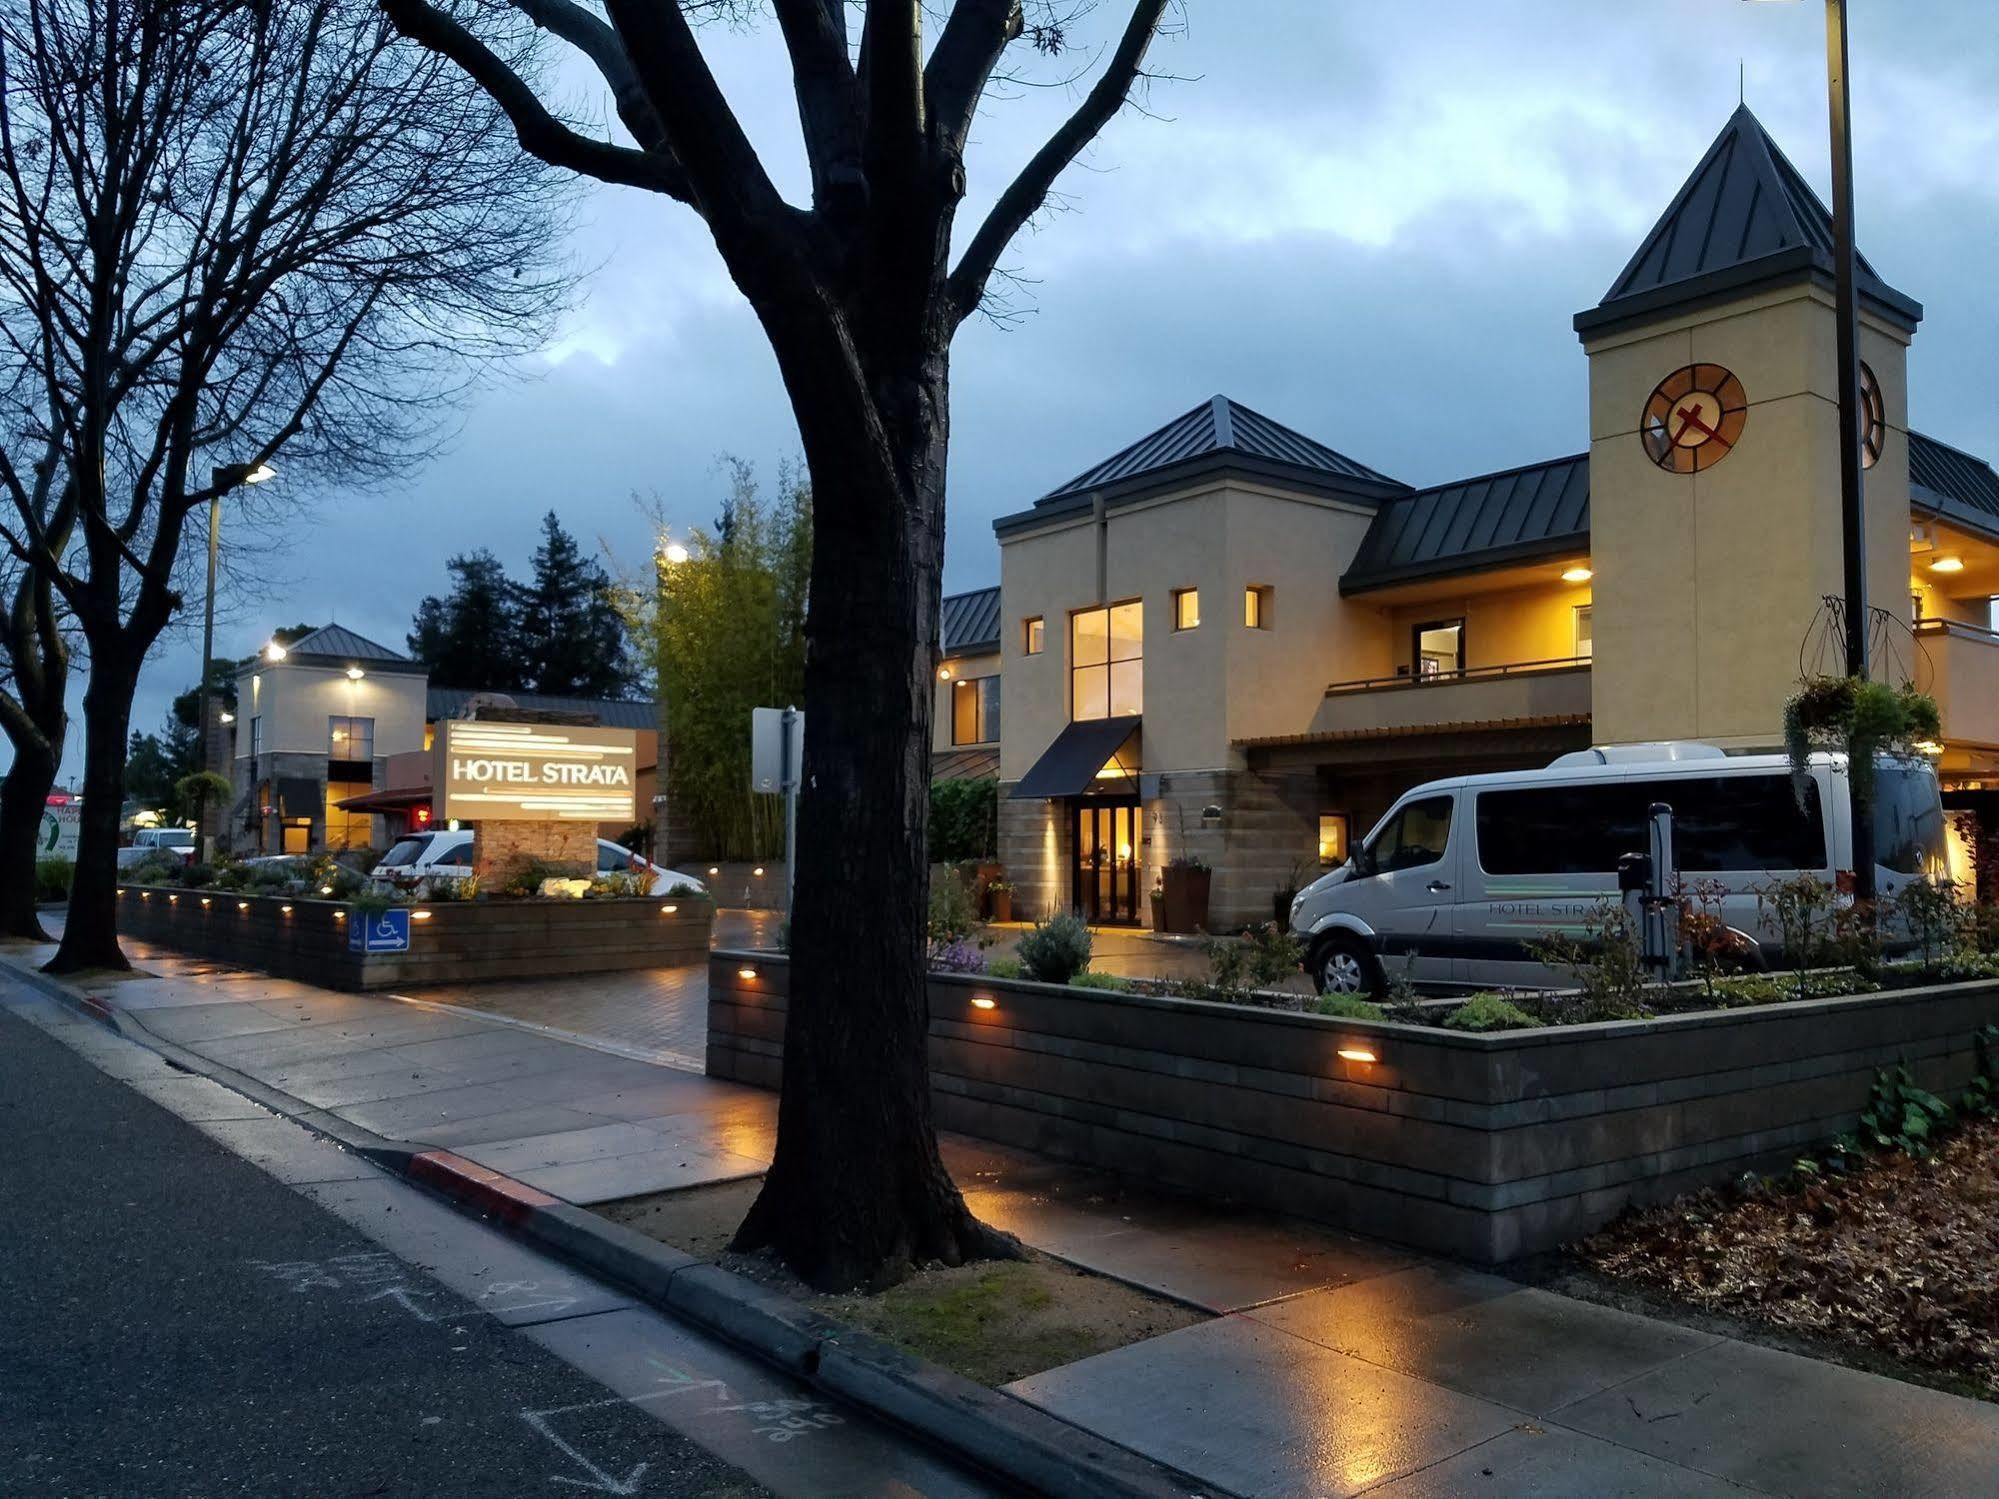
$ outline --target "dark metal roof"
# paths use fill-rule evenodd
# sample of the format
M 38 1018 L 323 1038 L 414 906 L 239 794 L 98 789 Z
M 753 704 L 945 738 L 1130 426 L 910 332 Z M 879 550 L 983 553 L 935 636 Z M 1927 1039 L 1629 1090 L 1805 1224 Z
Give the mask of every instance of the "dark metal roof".
M 1736 110 L 1597 308 L 1576 315 L 1577 331 L 1586 331 L 1707 298 L 1738 294 L 1758 284 L 1815 275 L 1831 284 L 1834 239 L 1831 213 L 1745 105 Z M 1889 288 L 1863 256 L 1858 257 L 1859 292 L 1869 305 L 1911 326 L 1923 316 L 1920 304 Z
M 1316 493 L 1335 495 L 1370 505 L 1406 490 L 1407 486 L 1219 394 L 1048 493 L 1027 510 L 997 519 L 994 530 L 1002 536 L 1070 514 L 1087 512 L 1096 498 L 1113 505 L 1147 497 L 1210 474 L 1233 472 Z
M 421 666 L 408 656 L 360 635 L 336 623 L 329 623 L 300 638 L 287 647 L 287 658 L 314 657 L 345 662 L 368 662 L 388 666 Z
M 944 597 L 941 607 L 942 654 L 949 656 L 997 651 L 1000 643 L 1000 590 L 997 586 Z
M 932 780 L 963 780 L 996 778 L 999 770 L 999 753 L 997 749 L 958 749 L 934 753 L 932 759 Z
M 1350 594 L 1416 579 L 1445 576 L 1577 551 L 1589 550 L 1589 462 L 1587 453 L 1422 490 L 1393 499 L 1380 506 L 1353 561 L 1341 579 L 1341 593 Z
M 1219 394 L 1045 495 L 1044 501 L 1106 487 L 1216 453 L 1235 452 L 1272 462 L 1353 479 L 1390 484 L 1397 482 L 1323 445 Z
M 1039 799 L 1075 796 L 1085 793 L 1114 756 L 1139 729 L 1142 721 L 1138 715 L 1074 721 L 1065 726 L 1046 750 L 1012 790 L 1009 799 Z
M 657 703 L 645 700 L 602 700 L 526 692 L 491 693 L 433 685 L 427 691 L 426 718 L 433 721 L 457 716 L 472 697 L 479 696 L 504 696 L 520 709 L 595 715 L 602 726 L 656 731 L 658 724 Z
M 1999 476 L 1985 460 L 1912 430 L 1909 434 L 1910 490 L 1911 506 L 1999 539 Z

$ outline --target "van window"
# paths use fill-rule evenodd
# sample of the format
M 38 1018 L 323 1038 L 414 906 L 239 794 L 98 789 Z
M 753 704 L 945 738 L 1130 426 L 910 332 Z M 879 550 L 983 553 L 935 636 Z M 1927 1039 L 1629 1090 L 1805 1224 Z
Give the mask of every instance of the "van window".
M 384 867 L 400 867 L 413 864 L 435 835 L 421 834 L 399 840 L 388 852 L 381 862 Z
M 1928 768 L 1884 763 L 1877 765 L 1875 791 L 1876 860 L 1880 866 L 1901 874 L 1916 875 L 1943 868 L 1946 858 L 1944 818 L 1935 776 Z
M 1447 847 L 1452 813 L 1452 798 L 1445 796 L 1424 799 L 1407 805 L 1384 825 L 1369 846 L 1375 873 L 1382 873 L 1434 864 L 1443 858 Z
M 1816 782 L 1808 783 L 1802 810 L 1787 775 L 1768 774 L 1524 788 L 1479 793 L 1476 820 L 1480 867 L 1490 874 L 1606 874 L 1614 872 L 1622 855 L 1647 850 L 1649 807 L 1661 801 L 1674 810 L 1674 856 L 1680 872 L 1694 874 L 1755 871 L 1823 869 L 1827 864 L 1825 833 Z

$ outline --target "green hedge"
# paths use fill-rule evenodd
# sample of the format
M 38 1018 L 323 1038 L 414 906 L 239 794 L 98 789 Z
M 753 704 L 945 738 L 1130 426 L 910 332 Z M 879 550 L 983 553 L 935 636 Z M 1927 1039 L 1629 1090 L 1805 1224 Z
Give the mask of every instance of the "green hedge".
M 966 860 L 991 860 L 997 855 L 997 781 L 993 778 L 934 780 L 930 788 L 929 853 L 933 863 L 954 863 Z
M 66 900 L 69 896 L 74 869 L 72 861 L 60 859 L 45 859 L 37 862 L 35 869 L 35 898 L 38 903 Z

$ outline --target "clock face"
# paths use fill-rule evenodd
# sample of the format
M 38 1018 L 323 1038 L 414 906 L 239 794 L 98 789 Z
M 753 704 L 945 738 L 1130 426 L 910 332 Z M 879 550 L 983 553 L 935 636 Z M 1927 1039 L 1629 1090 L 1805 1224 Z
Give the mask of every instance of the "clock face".
M 1860 369 L 1862 467 L 1872 468 L 1881 458 L 1885 436 L 1885 415 L 1883 397 L 1878 381 L 1870 367 L 1862 361 Z
M 1710 363 L 1685 366 L 1662 381 L 1645 404 L 1639 435 L 1650 458 L 1671 473 L 1689 474 L 1709 468 L 1728 454 L 1739 440 L 1746 421 L 1747 399 L 1740 381 L 1726 369 Z

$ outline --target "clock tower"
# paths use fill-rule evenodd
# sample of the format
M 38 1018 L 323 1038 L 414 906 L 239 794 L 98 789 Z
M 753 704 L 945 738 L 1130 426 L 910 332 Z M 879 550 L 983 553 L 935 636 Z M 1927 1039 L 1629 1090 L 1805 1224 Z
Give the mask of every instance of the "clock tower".
M 1835 302 L 1830 213 L 1746 107 L 1737 110 L 1599 305 L 1574 318 L 1590 364 L 1590 523 L 1594 594 L 1593 734 L 1598 743 L 1695 738 L 1734 748 L 1774 748 L 1823 597 L 1842 593 Z M 1907 622 L 1910 614 L 1906 350 L 1923 313 L 1919 304 L 1886 285 L 1863 258 L 1859 264 L 1869 603 Z M 1822 668 L 1842 670 L 1836 643 Z

